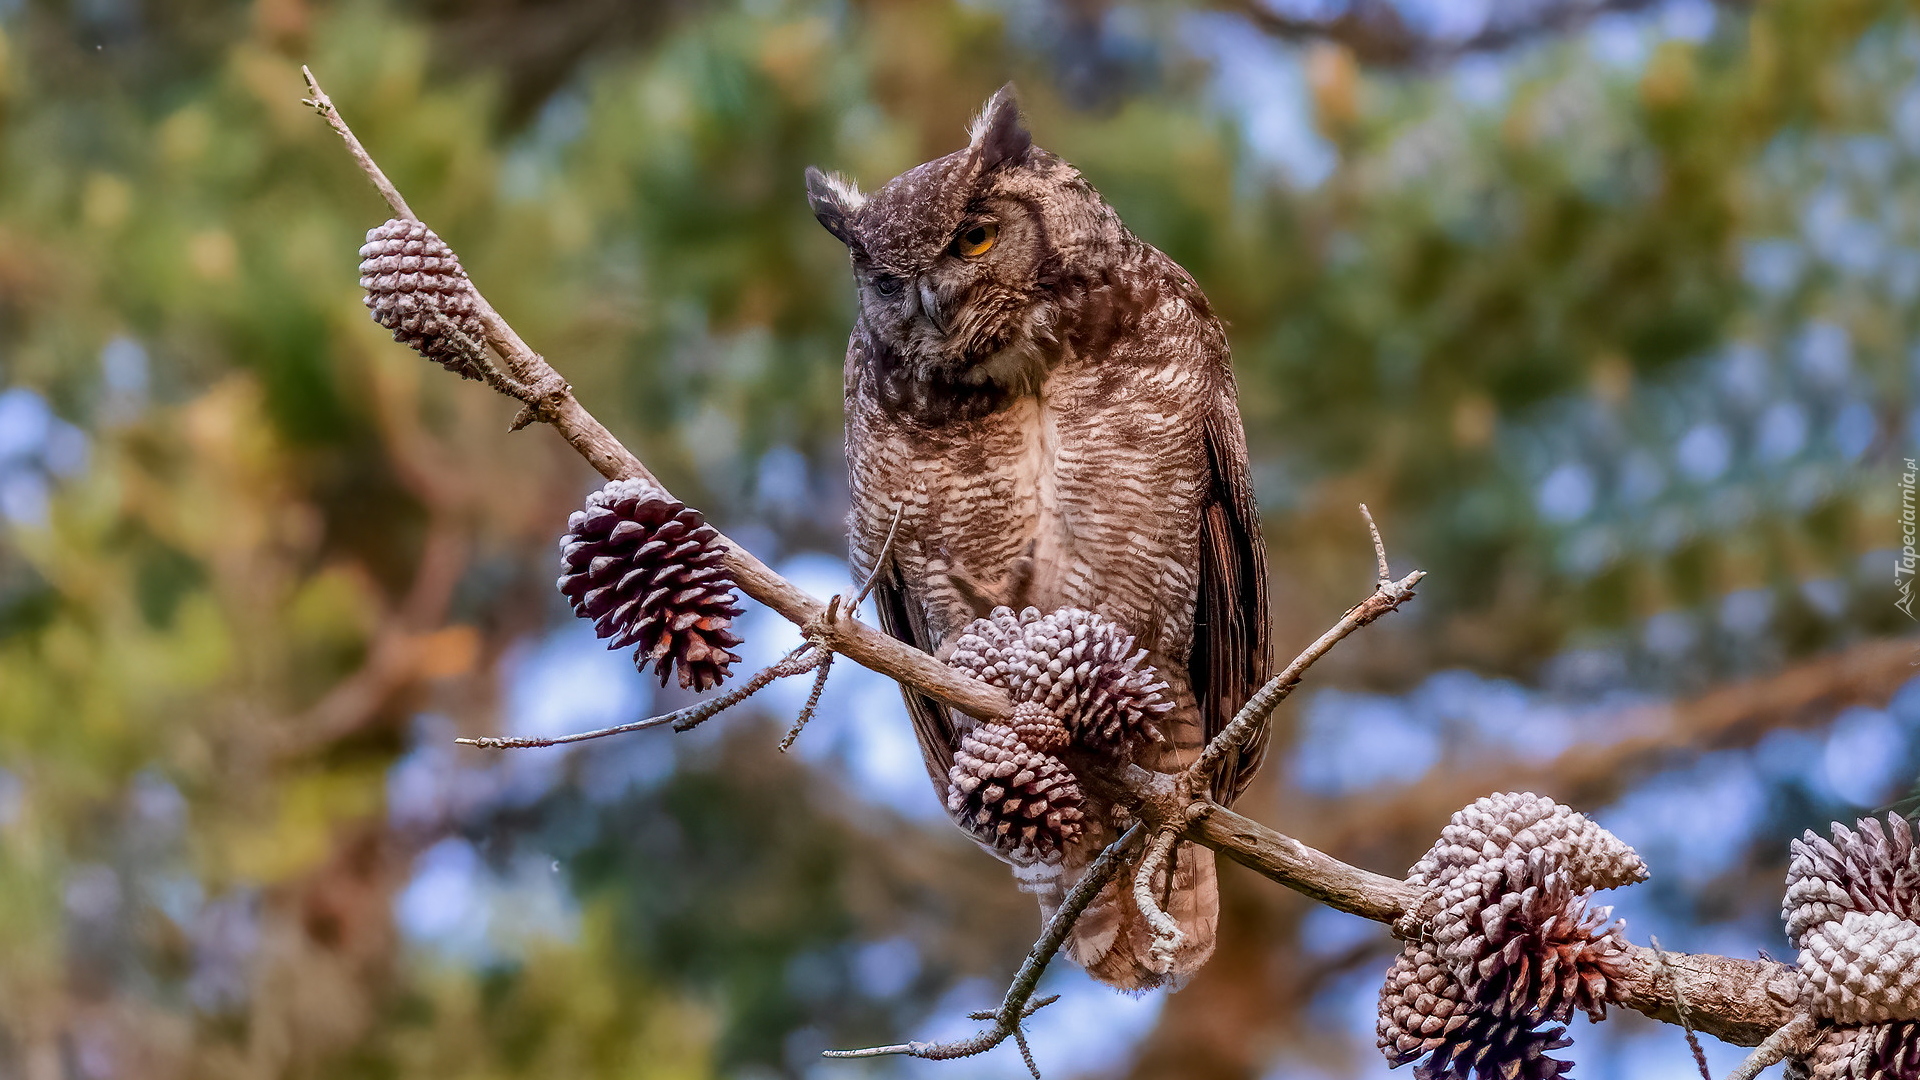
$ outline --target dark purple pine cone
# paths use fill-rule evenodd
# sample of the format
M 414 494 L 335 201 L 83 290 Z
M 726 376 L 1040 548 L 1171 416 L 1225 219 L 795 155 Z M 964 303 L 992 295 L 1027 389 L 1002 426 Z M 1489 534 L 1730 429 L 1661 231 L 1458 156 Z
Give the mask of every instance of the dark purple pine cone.
M 1071 735 L 1064 723 L 1045 706 L 1031 702 L 1022 702 L 1015 707 L 1011 722 L 1014 733 L 1029 747 L 1043 753 L 1052 754 L 1070 743 Z
M 956 641 L 947 663 L 1009 691 L 1015 701 L 1042 705 L 1059 718 L 1079 746 L 1127 757 L 1136 743 L 1157 741 L 1161 736 L 1152 719 L 1172 707 L 1162 694 L 1166 686 L 1152 666 L 1145 664 L 1146 651 L 1135 649 L 1135 639 L 1116 623 L 1094 612 L 1066 607 L 1044 616 L 1031 606 L 1017 614 L 1003 607 L 968 625 Z
M 479 313 L 479 297 L 451 248 L 421 222 L 392 219 L 369 231 L 361 251 L 360 282 L 374 321 L 393 332 L 394 339 L 466 378 L 481 378 L 485 332 Z
M 644 672 L 651 661 L 664 686 L 670 671 L 677 666 L 680 686 L 704 692 L 723 681 L 739 657 L 728 650 L 741 642 L 728 628 L 742 610 L 735 605 L 734 584 L 722 565 L 725 551 L 702 515 L 644 480 L 613 480 L 588 497 L 585 508 L 570 515 L 567 534 L 561 539 L 562 573 L 556 584 L 579 617 L 594 620 L 597 636 L 612 639 L 609 649 L 637 645 L 635 665 Z
M 1415 1080 L 1552 1080 L 1572 1070 L 1574 1062 L 1548 1057 L 1548 1052 L 1572 1045 L 1563 1027 L 1553 1026 L 1536 1030 L 1530 1022 L 1471 1011 L 1465 1023 L 1443 1039 L 1428 1060 L 1415 1068 Z
M 1058 759 L 1023 742 L 1011 726 L 987 722 L 964 734 L 950 770 L 947 806 L 959 824 L 984 843 L 1021 862 L 1050 860 L 1083 835 L 1084 797 L 1071 770 Z

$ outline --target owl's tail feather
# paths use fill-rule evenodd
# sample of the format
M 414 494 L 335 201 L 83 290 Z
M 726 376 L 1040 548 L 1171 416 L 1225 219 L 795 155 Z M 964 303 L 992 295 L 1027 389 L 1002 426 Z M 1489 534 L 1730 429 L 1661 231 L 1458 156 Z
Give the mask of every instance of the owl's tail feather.
M 1098 980 L 1125 992 L 1142 992 L 1161 987 L 1179 989 L 1205 962 L 1214 950 L 1219 908 L 1218 886 L 1213 851 L 1188 843 L 1179 843 L 1155 878 L 1152 892 L 1180 928 L 1182 939 L 1169 967 L 1161 971 L 1152 959 L 1153 929 L 1134 901 L 1131 869 L 1124 870 L 1100 892 L 1079 918 L 1067 943 L 1067 954 Z M 1022 883 L 1040 895 L 1043 918 L 1050 918 L 1072 883 L 1065 875 L 1035 889 L 1039 882 Z M 1172 869 L 1171 887 L 1168 882 L 1168 866 Z

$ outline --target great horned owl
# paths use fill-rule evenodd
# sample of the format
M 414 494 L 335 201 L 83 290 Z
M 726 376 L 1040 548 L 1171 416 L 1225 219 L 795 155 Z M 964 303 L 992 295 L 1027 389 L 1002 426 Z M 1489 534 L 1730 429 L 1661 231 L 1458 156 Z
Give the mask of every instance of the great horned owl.
M 1191 277 L 1167 255 L 1135 237 L 1074 167 L 1032 144 L 1009 86 L 995 95 L 972 126 L 967 148 L 915 167 L 868 196 L 844 179 L 808 170 L 808 195 L 816 218 L 849 249 L 860 302 L 844 366 L 851 546 L 856 573 L 877 574 L 874 594 L 882 627 L 906 642 L 944 657 L 962 628 L 997 606 L 1088 609 L 1119 623 L 1134 635 L 1167 683 L 1174 709 L 1159 719 L 1164 738 L 1136 752 L 1135 764 L 1169 773 L 1187 764 L 1268 675 L 1265 561 L 1223 325 Z M 1109 886 L 1078 923 L 1069 953 L 1100 980 L 1130 991 L 1184 981 L 1213 950 L 1219 900 L 1212 852 L 1182 844 L 1158 892 L 1186 935 L 1170 972 L 1148 963 L 1150 933 L 1125 887 Z M 1118 827 L 1113 808 L 1091 800 L 1086 835 L 1062 854 L 1014 868 L 1048 913 Z M 909 690 L 907 703 L 935 789 L 945 792 L 956 746 L 972 720 Z M 1255 746 L 1221 772 L 1215 797 L 1232 800 L 1249 780 L 1263 748 Z M 874 566 L 898 511 L 897 535 L 884 566 Z

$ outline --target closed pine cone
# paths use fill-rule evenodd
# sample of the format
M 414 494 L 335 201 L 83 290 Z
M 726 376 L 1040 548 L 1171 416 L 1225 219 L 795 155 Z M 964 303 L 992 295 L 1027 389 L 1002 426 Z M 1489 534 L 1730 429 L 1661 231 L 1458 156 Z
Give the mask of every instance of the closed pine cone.
M 1849 910 L 1839 921 L 1823 923 L 1805 934 L 1798 964 L 1812 994 L 1815 1013 L 1843 1024 L 1860 1024 L 1894 1020 L 1920 1020 L 1920 925 L 1884 911 L 1864 913 Z
M 480 378 L 485 336 L 477 294 L 452 249 L 420 221 L 392 219 L 369 231 L 361 251 L 360 284 L 365 291 L 364 301 L 375 321 L 392 332 L 395 339 L 466 378 Z
M 1056 758 L 1025 743 L 1010 725 L 988 722 L 974 728 L 962 738 L 950 770 L 947 806 L 958 823 L 981 841 L 1019 861 L 1049 861 L 1082 836 L 1084 830 L 1083 795 L 1071 770 Z

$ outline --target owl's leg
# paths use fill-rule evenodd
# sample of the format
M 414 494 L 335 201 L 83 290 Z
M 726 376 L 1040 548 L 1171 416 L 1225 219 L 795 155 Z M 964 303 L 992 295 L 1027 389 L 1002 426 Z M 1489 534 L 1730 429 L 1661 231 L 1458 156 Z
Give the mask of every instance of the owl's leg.
M 1141 992 L 1161 987 L 1179 989 L 1205 962 L 1214 950 L 1219 912 L 1218 882 L 1213 854 L 1181 842 L 1155 878 L 1153 891 L 1160 896 L 1162 909 L 1176 921 L 1183 938 L 1166 972 L 1157 971 L 1152 959 L 1153 929 L 1135 903 L 1127 873 L 1109 883 L 1083 913 L 1066 945 L 1069 955 L 1095 978 L 1122 991 Z

